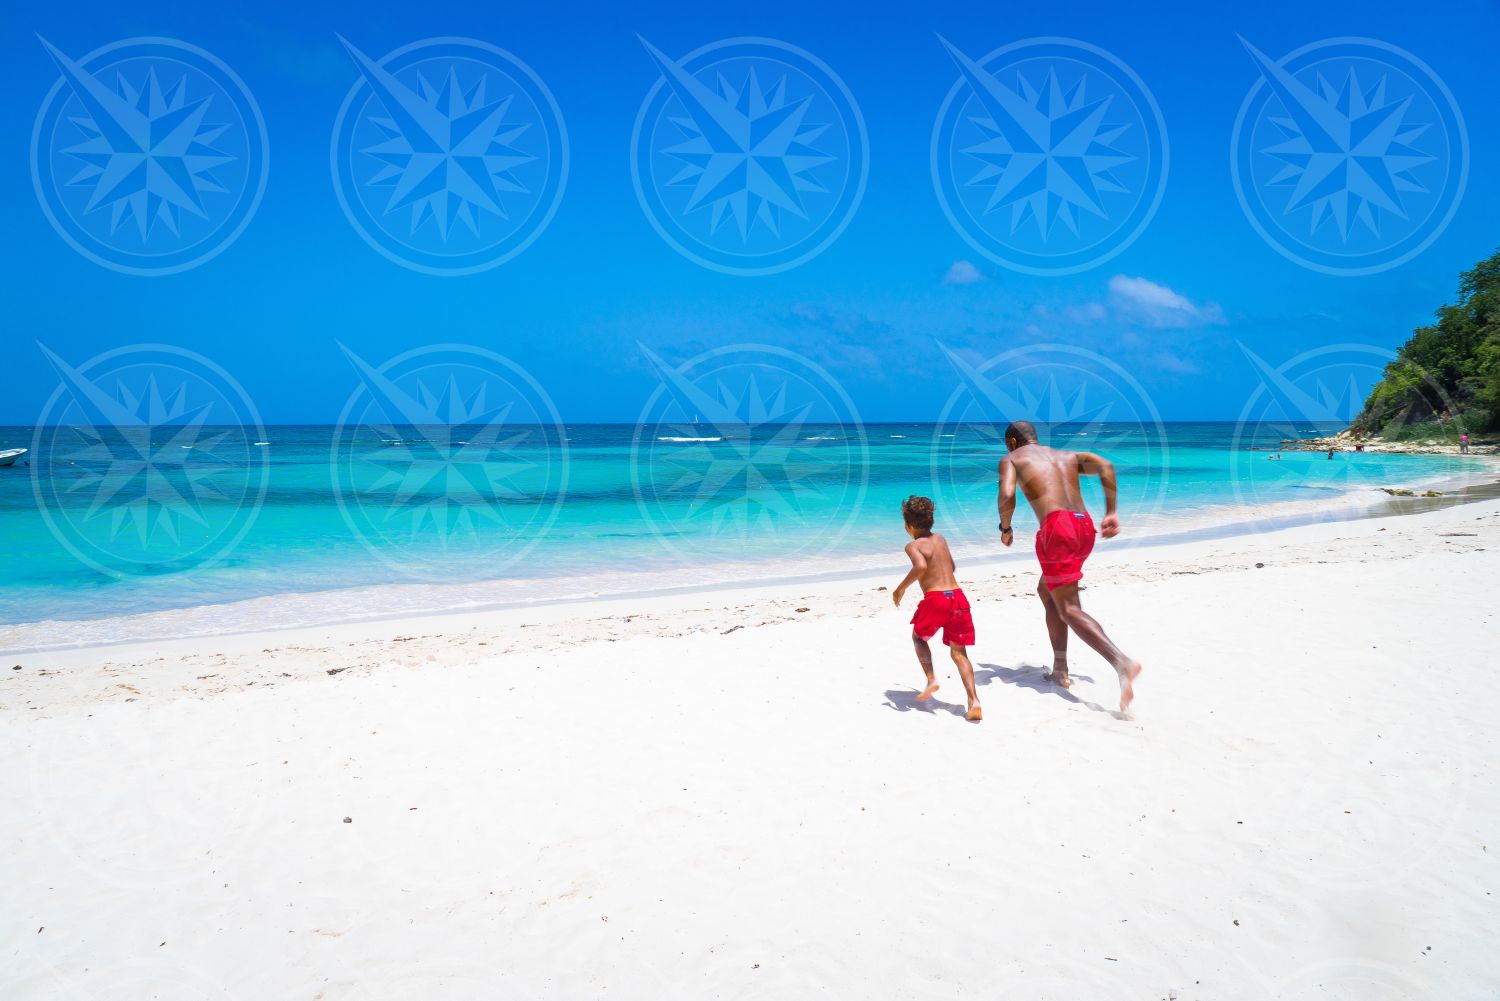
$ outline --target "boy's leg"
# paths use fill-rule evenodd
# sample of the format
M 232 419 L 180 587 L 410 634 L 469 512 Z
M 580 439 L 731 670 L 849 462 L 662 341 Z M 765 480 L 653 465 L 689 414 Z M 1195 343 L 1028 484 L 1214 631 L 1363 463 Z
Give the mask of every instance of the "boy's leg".
M 1052 669 L 1046 676 L 1046 680 L 1052 681 L 1065 689 L 1071 687 L 1067 657 L 1068 627 L 1061 615 L 1047 588 L 1044 579 L 1039 579 L 1037 591 L 1045 609 L 1046 625 L 1054 656 Z
M 973 667 L 966 653 L 966 647 L 959 645 L 950 645 L 950 654 L 956 666 L 965 689 L 968 702 L 968 710 L 965 718 L 971 721 L 980 721 L 982 717 L 982 712 L 975 685 Z
M 1113 666 L 1117 673 L 1121 688 L 1120 712 L 1125 713 L 1133 699 L 1133 682 L 1142 669 L 1140 663 L 1131 659 L 1116 647 L 1096 620 L 1082 609 L 1077 583 L 1058 586 L 1052 590 L 1050 596 L 1066 624 Z
M 935 678 L 930 648 L 927 641 L 919 637 L 914 631 L 912 635 L 913 644 L 917 657 L 926 677 L 927 685 L 923 692 L 916 697 L 919 701 L 929 699 L 939 686 Z

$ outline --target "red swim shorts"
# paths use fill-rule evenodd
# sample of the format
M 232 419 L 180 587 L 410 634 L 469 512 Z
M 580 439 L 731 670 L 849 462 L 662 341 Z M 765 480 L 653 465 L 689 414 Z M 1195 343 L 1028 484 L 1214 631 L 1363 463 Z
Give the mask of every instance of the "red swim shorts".
M 1048 590 L 1082 580 L 1082 565 L 1092 551 L 1095 540 L 1095 527 L 1088 513 L 1059 510 L 1049 513 L 1042 521 L 1035 538 L 1035 551 L 1041 567 L 1044 581 Z
M 927 592 L 921 600 L 911 621 L 914 635 L 923 640 L 929 640 L 941 629 L 943 633 L 943 643 L 950 646 L 968 646 L 974 643 L 975 633 L 968 601 L 962 589 Z

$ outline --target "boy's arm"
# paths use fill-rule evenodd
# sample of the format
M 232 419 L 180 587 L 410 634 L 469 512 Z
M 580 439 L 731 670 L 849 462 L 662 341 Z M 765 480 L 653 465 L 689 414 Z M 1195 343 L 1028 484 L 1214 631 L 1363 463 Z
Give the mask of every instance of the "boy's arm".
M 1106 538 L 1113 538 L 1119 532 L 1119 520 L 1116 513 L 1117 499 L 1117 483 L 1114 465 L 1103 457 L 1093 453 L 1079 452 L 1077 456 L 1080 475 L 1095 475 L 1099 476 L 1105 497 L 1106 513 L 1100 527 L 1101 534 Z
M 1012 522 L 1016 505 L 1017 475 L 1015 467 L 1008 456 L 1001 459 L 999 466 L 999 487 L 997 501 L 1000 528 L 1002 528 L 1001 538 L 1004 545 L 1010 546 L 1013 541 Z
M 927 562 L 925 556 L 915 542 L 910 542 L 905 548 L 905 552 L 911 560 L 913 565 L 911 569 L 896 588 L 892 595 L 894 604 L 899 606 L 908 587 L 915 581 L 920 579 L 927 569 Z

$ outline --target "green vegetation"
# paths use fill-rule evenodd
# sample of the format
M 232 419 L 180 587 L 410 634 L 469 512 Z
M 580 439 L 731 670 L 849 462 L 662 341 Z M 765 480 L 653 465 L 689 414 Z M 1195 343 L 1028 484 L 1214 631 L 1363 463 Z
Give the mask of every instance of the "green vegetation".
M 1458 304 L 1442 306 L 1436 313 L 1437 323 L 1418 328 L 1385 369 L 1383 379 L 1375 385 L 1351 428 L 1357 432 L 1399 439 L 1423 437 L 1451 437 L 1464 430 L 1471 434 L 1500 430 L 1500 251 L 1461 275 Z

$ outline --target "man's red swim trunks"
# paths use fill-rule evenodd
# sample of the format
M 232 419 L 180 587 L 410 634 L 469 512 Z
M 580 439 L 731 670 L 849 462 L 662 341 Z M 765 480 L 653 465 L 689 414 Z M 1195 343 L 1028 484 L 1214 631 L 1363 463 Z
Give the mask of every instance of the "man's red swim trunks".
M 1083 563 L 1091 553 L 1095 540 L 1095 527 L 1088 513 L 1060 510 L 1049 513 L 1042 521 L 1035 539 L 1035 551 L 1041 566 L 1044 581 L 1049 591 L 1061 586 L 1081 581 Z
M 927 591 L 918 606 L 911 622 L 914 634 L 922 640 L 930 640 L 941 628 L 943 633 L 943 643 L 950 646 L 968 646 L 974 644 L 975 634 L 969 604 L 962 589 Z

